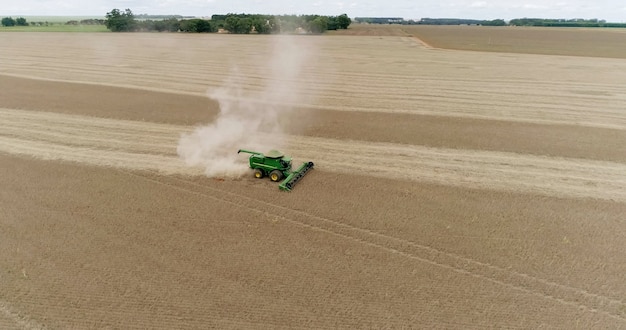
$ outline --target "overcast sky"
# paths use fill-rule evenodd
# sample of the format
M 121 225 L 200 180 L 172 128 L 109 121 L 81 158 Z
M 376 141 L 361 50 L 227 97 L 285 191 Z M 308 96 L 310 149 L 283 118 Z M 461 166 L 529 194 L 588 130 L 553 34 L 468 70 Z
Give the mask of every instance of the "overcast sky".
M 592 18 L 605 19 L 611 22 L 626 22 L 626 0 L 620 0 L 402 0 L 356 0 L 336 1 L 315 0 L 309 1 L 267 0 L 0 0 L 0 16 L 15 15 L 32 16 L 103 16 L 113 8 L 123 9 L 128 8 L 136 14 L 175 14 L 189 16 L 209 16 L 215 14 L 238 13 L 271 14 L 306 14 L 337 15 L 345 13 L 350 17 L 402 17 L 406 19 L 437 18 L 506 19 L 529 17 L 536 18 Z

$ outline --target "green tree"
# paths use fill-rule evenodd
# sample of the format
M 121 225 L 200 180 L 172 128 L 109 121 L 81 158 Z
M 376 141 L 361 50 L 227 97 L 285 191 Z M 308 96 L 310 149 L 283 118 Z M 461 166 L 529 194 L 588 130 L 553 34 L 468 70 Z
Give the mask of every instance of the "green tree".
M 22 17 L 20 17 L 15 20 L 15 25 L 20 26 L 27 26 L 29 25 L 26 19 Z
M 250 33 L 252 29 L 253 23 L 252 19 L 245 17 L 238 17 L 235 15 L 229 15 L 226 19 L 224 25 L 225 29 L 232 33 L 239 34 L 246 34 Z
M 180 22 L 180 30 L 184 32 L 191 32 L 200 33 L 211 32 L 215 32 L 215 28 L 209 21 L 201 19 L 192 19 L 188 20 L 184 20 Z
M 336 19 L 337 27 L 340 29 L 347 29 L 351 23 L 351 19 L 346 15 L 348 14 L 341 14 L 343 15 L 339 15 Z
M 105 24 L 107 28 L 113 32 L 124 32 L 135 31 L 137 26 L 134 16 L 131 10 L 127 8 L 123 13 L 118 9 L 113 9 L 112 11 L 106 14 L 106 19 Z
M 333 16 L 332 16 L 328 18 L 328 21 L 327 30 L 337 30 L 339 27 L 337 17 Z
M 177 32 L 181 27 L 181 22 L 177 19 L 173 17 L 163 20 L 159 21 L 155 21 L 154 26 L 157 31 L 161 32 L 165 31 L 172 32 Z
M 489 21 L 485 21 L 481 24 L 483 25 L 488 26 L 506 26 L 506 22 L 504 20 L 500 19 L 497 19 Z
M 248 34 L 252 31 L 253 24 L 252 19 L 246 17 L 239 20 L 238 24 L 237 33 Z
M 274 17 L 259 17 L 252 20 L 255 31 L 260 34 L 269 34 L 279 32 L 280 27 L 277 21 Z
M 11 17 L 3 17 L 1 21 L 2 26 L 14 26 L 16 25 L 16 21 Z
M 232 33 L 235 33 L 239 19 L 238 17 L 234 16 L 227 16 L 224 21 L 224 29 Z
M 311 33 L 318 34 L 320 34 L 324 32 L 328 29 L 328 18 L 323 16 L 321 16 L 314 19 L 310 22 L 309 26 Z

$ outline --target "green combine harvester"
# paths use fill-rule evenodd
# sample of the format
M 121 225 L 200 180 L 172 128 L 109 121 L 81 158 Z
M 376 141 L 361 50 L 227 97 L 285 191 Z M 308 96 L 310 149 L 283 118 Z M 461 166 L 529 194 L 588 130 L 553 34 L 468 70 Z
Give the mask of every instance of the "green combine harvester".
M 266 154 L 258 152 L 241 149 L 237 151 L 240 153 L 242 152 L 252 154 L 249 158 L 249 165 L 254 171 L 254 176 L 257 178 L 262 178 L 269 175 L 270 181 L 277 182 L 285 178 L 279 185 L 280 190 L 290 191 L 297 182 L 304 177 L 309 170 L 314 166 L 313 162 L 305 162 L 294 171 L 291 171 L 292 167 L 291 157 L 285 156 L 282 152 L 275 150 L 271 150 Z

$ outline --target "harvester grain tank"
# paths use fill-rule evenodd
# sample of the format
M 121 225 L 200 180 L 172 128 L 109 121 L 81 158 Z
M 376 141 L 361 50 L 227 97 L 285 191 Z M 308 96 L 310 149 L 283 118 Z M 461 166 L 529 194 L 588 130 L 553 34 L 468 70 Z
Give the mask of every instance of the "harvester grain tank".
M 285 178 L 279 185 L 280 190 L 290 191 L 297 182 L 303 178 L 310 169 L 314 166 L 313 162 L 303 162 L 296 170 L 292 171 L 292 162 L 291 157 L 285 155 L 281 152 L 277 150 L 271 150 L 265 154 L 259 152 L 241 149 L 237 152 L 240 153 L 242 152 L 250 154 L 249 161 L 249 165 L 254 171 L 254 176 L 257 178 L 269 177 L 271 181 L 277 182 Z

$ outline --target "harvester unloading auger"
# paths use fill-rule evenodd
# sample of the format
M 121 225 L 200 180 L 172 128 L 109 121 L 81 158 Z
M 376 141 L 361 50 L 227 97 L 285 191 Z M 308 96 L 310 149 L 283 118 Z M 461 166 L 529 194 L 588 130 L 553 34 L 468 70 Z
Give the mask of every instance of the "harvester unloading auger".
M 282 152 L 275 150 L 271 150 L 266 154 L 261 153 L 259 152 L 240 149 L 238 153 L 242 152 L 252 154 L 249 158 L 249 165 L 254 171 L 254 176 L 257 178 L 262 178 L 268 175 L 271 181 L 277 182 L 284 178 L 285 178 L 279 185 L 280 190 L 290 191 L 297 182 L 304 177 L 309 170 L 314 166 L 313 162 L 304 162 L 294 171 L 292 171 L 292 164 L 291 157 L 285 156 Z

